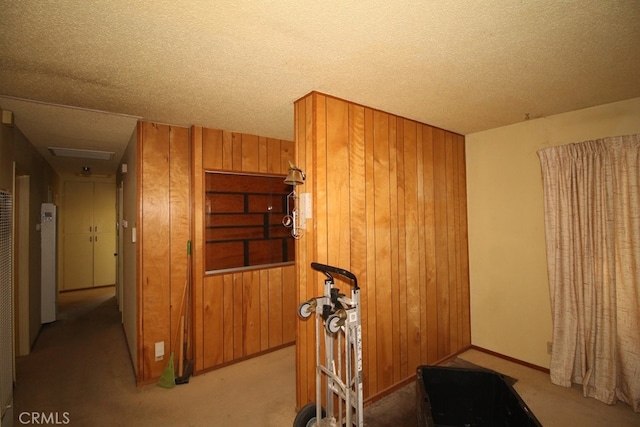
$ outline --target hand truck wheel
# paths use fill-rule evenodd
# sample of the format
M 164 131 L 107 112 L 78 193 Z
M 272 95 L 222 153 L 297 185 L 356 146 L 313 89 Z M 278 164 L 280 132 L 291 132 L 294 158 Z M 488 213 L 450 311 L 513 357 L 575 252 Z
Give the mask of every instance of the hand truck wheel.
M 293 427 L 313 427 L 317 425 L 316 414 L 316 403 L 308 403 L 299 411 L 294 420 Z M 324 408 L 321 408 L 321 414 L 322 418 L 326 418 L 326 413 Z
M 305 319 L 311 316 L 315 311 L 317 304 L 317 303 L 316 299 L 311 299 L 301 304 L 298 309 L 298 315 L 303 319 Z
M 342 324 L 344 324 L 344 323 L 339 315 L 335 314 L 334 314 L 330 316 L 329 316 L 325 323 L 325 328 L 330 334 L 334 334 L 338 332 L 339 331 Z

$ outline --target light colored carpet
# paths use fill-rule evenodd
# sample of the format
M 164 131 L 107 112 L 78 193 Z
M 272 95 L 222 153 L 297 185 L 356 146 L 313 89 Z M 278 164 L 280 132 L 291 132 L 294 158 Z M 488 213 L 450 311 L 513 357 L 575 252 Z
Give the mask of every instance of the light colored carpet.
M 59 321 L 44 327 L 30 355 L 16 359 L 17 379 L 14 398 L 15 410 L 14 425 L 20 426 L 20 413 L 32 412 L 57 415 L 61 422 L 67 417 L 71 426 L 144 426 L 291 427 L 295 416 L 295 350 L 293 346 L 191 378 L 189 383 L 167 390 L 153 385 L 137 389 L 112 287 L 62 293 L 59 298 Z M 516 379 L 515 389 L 545 427 L 640 426 L 640 416 L 624 403 L 609 406 L 593 399 L 584 398 L 578 388 L 565 388 L 552 385 L 547 374 L 476 350 L 470 350 L 460 355 L 461 359 L 496 371 Z M 415 383 L 411 383 L 391 394 L 365 407 L 365 426 L 370 427 L 416 427 L 415 400 Z
M 591 398 L 584 398 L 580 386 L 567 388 L 554 385 L 550 382 L 549 374 L 475 350 L 469 350 L 461 355 L 460 358 L 480 366 L 494 370 L 516 379 L 514 388 L 526 403 L 544 427 L 565 427 L 640 426 L 640 413 L 634 413 L 630 406 L 622 402 L 610 406 Z
M 63 422 L 65 413 L 72 426 L 291 426 L 295 415 L 295 347 L 289 347 L 221 369 L 191 378 L 188 384 L 178 385 L 169 390 L 153 385 L 137 389 L 115 300 L 113 287 L 60 294 L 60 320 L 43 328 L 31 354 L 17 359 L 17 380 L 14 399 L 15 409 L 14 425 L 21 425 L 19 417 L 22 412 L 53 413 Z

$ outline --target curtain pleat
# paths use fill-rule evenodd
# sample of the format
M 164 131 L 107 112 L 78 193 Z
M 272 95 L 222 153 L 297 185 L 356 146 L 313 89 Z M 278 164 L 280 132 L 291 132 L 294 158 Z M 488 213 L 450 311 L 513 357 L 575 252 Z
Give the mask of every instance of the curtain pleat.
M 567 387 L 574 383 L 583 384 L 583 394 L 611 404 L 621 400 L 631 405 L 636 413 L 640 411 L 640 151 L 640 134 L 601 139 L 538 150 L 543 179 L 546 243 L 553 326 L 552 349 L 550 368 L 551 382 Z

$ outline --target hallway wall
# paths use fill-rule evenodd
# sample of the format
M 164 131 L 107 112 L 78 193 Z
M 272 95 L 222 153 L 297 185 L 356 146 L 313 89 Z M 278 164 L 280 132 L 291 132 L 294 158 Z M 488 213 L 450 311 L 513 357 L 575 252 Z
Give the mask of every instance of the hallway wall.
M 123 228 L 123 252 L 119 253 L 120 265 L 123 270 L 122 297 L 122 321 L 130 356 L 135 372 L 138 372 L 137 346 L 138 342 L 138 304 L 136 259 L 137 253 L 137 244 L 134 240 L 134 231 L 137 227 L 138 191 L 138 168 L 137 161 L 138 139 L 137 132 L 134 132 L 123 155 L 116 179 L 118 187 L 122 181 L 123 189 L 123 216 L 119 225 Z M 122 164 L 127 164 L 127 174 L 122 174 Z M 122 222 L 126 220 L 126 228 Z
M 14 163 L 16 175 L 29 175 L 29 199 L 28 203 L 29 217 L 20 219 L 26 221 L 29 232 L 27 239 L 17 235 L 16 242 L 28 246 L 28 262 L 29 282 L 27 291 L 18 296 L 29 301 L 22 300 L 20 306 L 27 306 L 29 311 L 28 320 L 28 325 L 20 324 L 18 328 L 28 328 L 29 344 L 33 345 L 41 328 L 40 307 L 40 234 L 37 230 L 37 226 L 40 222 L 40 207 L 42 203 L 49 202 L 59 204 L 58 189 L 59 177 L 52 168 L 16 126 L 11 127 L 0 124 L 0 188 L 14 193 Z

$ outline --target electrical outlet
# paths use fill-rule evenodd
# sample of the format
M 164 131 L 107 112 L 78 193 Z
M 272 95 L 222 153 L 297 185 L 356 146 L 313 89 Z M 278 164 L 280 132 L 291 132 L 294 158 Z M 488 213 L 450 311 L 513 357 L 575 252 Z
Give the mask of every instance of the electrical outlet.
M 552 344 L 551 342 L 547 342 L 547 352 L 548 354 L 552 354 Z
M 161 361 L 164 357 L 164 341 L 160 341 L 162 342 L 156 342 L 155 345 L 155 361 Z

